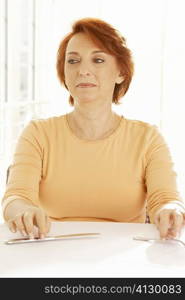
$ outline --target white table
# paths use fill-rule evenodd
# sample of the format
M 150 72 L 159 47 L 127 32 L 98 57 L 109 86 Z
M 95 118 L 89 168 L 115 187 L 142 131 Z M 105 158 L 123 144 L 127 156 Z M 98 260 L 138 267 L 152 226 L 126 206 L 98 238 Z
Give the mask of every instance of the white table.
M 14 234 L 10 232 L 5 224 L 0 224 L 0 277 L 84 277 L 166 277 L 185 277 L 185 248 L 179 244 L 171 241 L 161 242 L 145 242 L 132 240 L 134 236 L 139 235 L 154 237 L 159 237 L 158 232 L 154 225 L 148 224 L 114 223 L 110 222 L 53 222 L 51 228 L 50 235 L 61 234 L 84 232 L 98 232 L 102 235 L 95 237 L 72 239 L 48 242 L 11 245 L 7 245 L 2 241 L 12 238 L 21 237 L 18 233 Z M 185 229 L 180 237 L 185 241 Z

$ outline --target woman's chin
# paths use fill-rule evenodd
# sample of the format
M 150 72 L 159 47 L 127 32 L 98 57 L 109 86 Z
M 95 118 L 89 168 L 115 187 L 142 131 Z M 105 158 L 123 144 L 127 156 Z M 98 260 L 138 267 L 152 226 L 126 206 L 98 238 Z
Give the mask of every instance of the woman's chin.
M 92 98 L 80 98 L 76 101 L 80 104 L 83 103 L 92 103 L 96 101 L 96 99 Z

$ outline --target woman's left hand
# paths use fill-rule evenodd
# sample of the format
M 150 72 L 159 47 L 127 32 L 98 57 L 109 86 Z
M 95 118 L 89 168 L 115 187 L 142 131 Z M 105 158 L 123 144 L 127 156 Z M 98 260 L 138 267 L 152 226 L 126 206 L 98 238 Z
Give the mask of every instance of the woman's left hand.
M 160 233 L 160 237 L 163 238 L 174 238 L 180 236 L 181 230 L 185 222 L 184 220 L 185 216 L 184 210 L 176 205 L 177 204 L 170 203 L 162 206 L 156 213 L 154 219 L 154 221 Z

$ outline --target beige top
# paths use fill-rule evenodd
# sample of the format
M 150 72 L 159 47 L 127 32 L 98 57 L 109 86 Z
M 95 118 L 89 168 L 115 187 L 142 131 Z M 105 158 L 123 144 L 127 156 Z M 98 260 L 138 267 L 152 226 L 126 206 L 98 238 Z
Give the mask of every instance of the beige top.
M 133 222 L 145 222 L 147 209 L 152 223 L 155 212 L 162 204 L 173 201 L 184 208 L 184 204 L 177 190 L 176 183 L 176 174 L 173 169 L 173 164 L 167 144 L 156 126 L 142 121 L 126 119 L 122 116 L 118 127 L 107 137 L 92 141 L 79 138 L 74 134 L 69 126 L 66 115 L 31 121 L 23 131 L 18 141 L 10 171 L 9 179 L 3 201 L 3 209 L 13 200 L 19 198 L 26 199 L 44 208 L 50 217 L 56 220 L 72 221 L 70 220 Z

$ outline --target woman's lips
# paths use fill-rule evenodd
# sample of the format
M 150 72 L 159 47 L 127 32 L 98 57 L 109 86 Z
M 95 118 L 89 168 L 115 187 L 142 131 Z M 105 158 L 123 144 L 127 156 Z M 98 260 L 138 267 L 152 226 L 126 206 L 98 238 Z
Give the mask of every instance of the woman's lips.
M 81 83 L 76 86 L 82 88 L 96 87 L 96 85 L 91 83 Z

